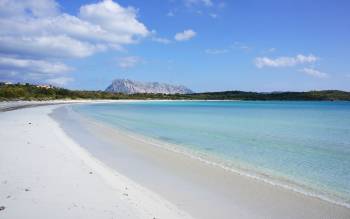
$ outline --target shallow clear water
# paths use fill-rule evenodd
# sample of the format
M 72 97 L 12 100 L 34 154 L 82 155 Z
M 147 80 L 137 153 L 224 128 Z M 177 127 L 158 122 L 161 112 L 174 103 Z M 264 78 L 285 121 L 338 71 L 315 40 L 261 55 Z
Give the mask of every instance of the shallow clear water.
M 227 167 L 253 172 L 279 182 L 295 186 L 345 204 L 350 204 L 350 102 L 316 102 L 242 101 L 228 102 L 224 101 L 206 102 L 172 101 L 174 102 L 146 102 L 116 103 L 74 106 L 75 110 L 98 120 L 133 132 L 177 145 L 208 159 L 214 158 Z

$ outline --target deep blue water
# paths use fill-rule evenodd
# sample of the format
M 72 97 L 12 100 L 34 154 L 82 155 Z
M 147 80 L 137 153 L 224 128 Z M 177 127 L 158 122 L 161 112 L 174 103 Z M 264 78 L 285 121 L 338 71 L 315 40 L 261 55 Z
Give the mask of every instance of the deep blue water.
M 256 174 L 265 177 L 270 180 L 329 198 L 350 205 L 350 102 L 337 102 L 247 101 L 223 102 L 225 101 L 205 102 L 174 101 L 176 102 L 142 102 L 98 104 L 74 106 L 75 110 L 100 121 L 105 122 L 119 128 L 176 145 L 180 148 L 208 160 L 212 160 L 226 167 Z

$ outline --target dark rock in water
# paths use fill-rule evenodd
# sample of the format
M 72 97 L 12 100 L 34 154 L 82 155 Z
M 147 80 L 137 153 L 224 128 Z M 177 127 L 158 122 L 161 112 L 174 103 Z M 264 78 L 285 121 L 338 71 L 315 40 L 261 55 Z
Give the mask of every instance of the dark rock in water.
M 1 211 L 5 210 L 5 206 L 0 206 L 0 211 Z
M 164 83 L 154 82 L 141 82 L 125 79 L 117 79 L 113 81 L 111 85 L 107 87 L 106 91 L 108 92 L 121 93 L 127 94 L 142 93 L 150 93 L 171 94 L 186 94 L 193 93 L 193 91 L 192 91 L 186 87 L 181 85 L 172 85 Z
M 25 190 L 26 192 L 30 191 L 30 189 L 26 188 Z

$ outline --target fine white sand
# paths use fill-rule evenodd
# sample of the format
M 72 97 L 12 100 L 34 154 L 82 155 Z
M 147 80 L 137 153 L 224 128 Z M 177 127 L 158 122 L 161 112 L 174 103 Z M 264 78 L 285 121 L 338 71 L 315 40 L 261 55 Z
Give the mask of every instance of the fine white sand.
M 28 108 L 5 112 L 0 112 L 0 218 L 12 219 L 31 218 L 35 219 L 46 218 L 146 218 L 192 218 L 186 213 L 181 211 L 175 206 L 158 195 L 143 187 L 108 167 L 93 157 L 64 133 L 59 126 L 48 114 L 58 106 L 50 106 Z
M 189 218 L 194 217 L 203 219 L 222 218 L 291 218 L 350 218 L 350 209 L 315 198 L 274 186 L 227 171 L 221 168 L 204 163 L 175 152 L 163 149 L 139 139 L 131 138 L 118 130 L 85 118 L 60 105 L 45 105 L 49 102 L 20 102 L 14 103 L 0 104 L 0 218 L 12 219 L 31 218 L 147 218 Z M 72 103 L 73 102 L 59 101 L 52 104 Z M 42 106 L 33 108 L 24 108 L 38 105 Z

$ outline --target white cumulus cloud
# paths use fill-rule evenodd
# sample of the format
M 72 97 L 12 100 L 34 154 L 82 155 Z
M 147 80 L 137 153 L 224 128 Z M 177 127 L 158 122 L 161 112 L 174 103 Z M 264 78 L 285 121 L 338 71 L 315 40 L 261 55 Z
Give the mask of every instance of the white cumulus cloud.
M 15 38 L 7 36 L 0 36 L 0 48 L 2 53 L 17 55 L 37 57 L 44 57 L 67 58 L 81 58 L 89 56 L 95 53 L 95 52 L 104 50 L 105 46 L 102 44 L 93 44 L 88 42 L 80 41 L 71 37 L 64 35 L 52 36 L 51 34 L 46 36 L 20 36 Z
M 55 15 L 59 13 L 59 7 L 58 3 L 53 0 L 19 0 L 21 1 L 13 0 L 1 0 L 0 3 L 0 17 L 16 16 L 14 17 L 29 15 L 29 14 L 36 17 L 43 17 Z
M 10 80 L 17 79 L 17 81 L 28 82 L 36 82 L 38 81 L 43 82 L 48 80 L 52 80 L 56 78 L 61 77 L 74 69 L 61 62 L 57 61 L 51 61 L 32 59 L 21 58 L 11 57 L 0 57 L 0 80 Z
M 97 3 L 89 4 L 81 6 L 77 15 L 73 15 L 62 12 L 58 3 L 54 0 L 0 0 L 0 53 L 3 58 L 0 63 L 0 79 L 13 75 L 15 80 L 19 80 L 41 75 L 41 81 L 45 81 L 53 80 L 51 72 L 47 71 L 45 66 L 49 66 L 53 67 L 54 71 L 59 70 L 66 74 L 70 68 L 62 63 L 68 58 L 83 58 L 108 49 L 122 49 L 125 45 L 137 43 L 142 38 L 149 36 L 150 32 L 144 24 L 137 19 L 138 11 L 132 7 L 124 7 L 112 0 L 104 0 Z M 61 82 L 68 82 L 71 80 L 63 80 L 61 76 Z
M 186 30 L 182 32 L 176 34 L 174 38 L 177 41 L 186 41 L 191 39 L 197 35 L 197 33 L 191 29 L 187 29 L 189 30 Z
M 309 64 L 314 63 L 319 60 L 319 58 L 313 55 L 304 55 L 300 54 L 294 57 L 280 57 L 273 59 L 274 58 L 264 57 L 257 57 L 254 62 L 255 64 L 258 68 L 269 67 L 290 67 L 302 64 Z
M 148 36 L 149 32 L 144 24 L 143 24 L 137 20 L 137 10 L 131 7 L 124 8 L 115 2 L 111 0 L 105 0 L 96 4 L 84 5 L 80 9 L 79 17 L 83 20 L 95 25 L 108 32 L 114 34 L 118 36 L 122 36 L 128 39 L 132 42 L 134 36 L 139 36 L 143 37 Z
M 71 68 L 64 64 L 60 62 L 50 62 L 42 60 L 29 59 L 25 59 L 8 57 L 0 57 L 0 65 L 2 70 L 8 69 L 15 70 L 19 72 L 24 72 L 26 71 L 31 72 L 35 72 L 41 74 L 56 74 L 70 72 Z
M 326 73 L 325 73 L 313 68 L 304 68 L 299 71 L 303 73 L 304 73 L 310 76 L 320 78 L 326 78 L 330 76 Z

